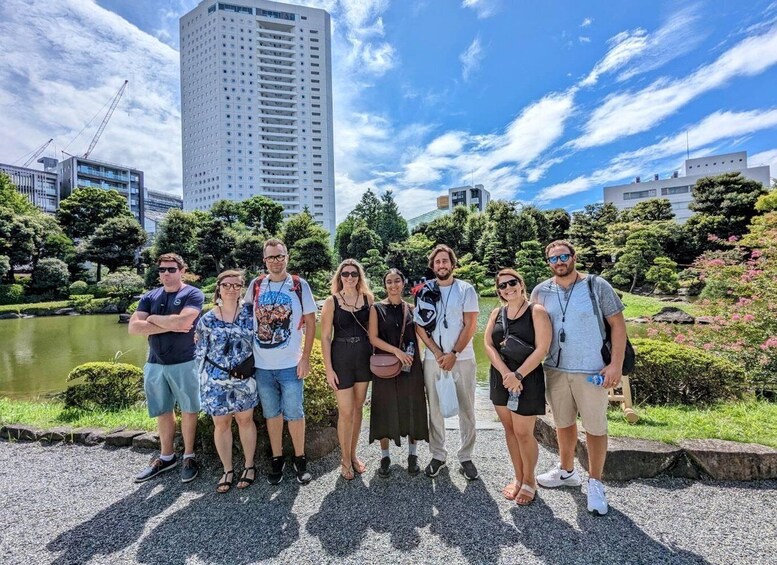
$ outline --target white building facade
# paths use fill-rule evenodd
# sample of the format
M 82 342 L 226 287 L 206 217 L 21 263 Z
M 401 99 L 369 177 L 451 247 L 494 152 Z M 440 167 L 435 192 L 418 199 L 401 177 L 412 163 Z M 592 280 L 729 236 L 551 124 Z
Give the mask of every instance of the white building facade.
M 333 148 L 330 16 L 323 10 L 261 0 L 241 0 L 229 3 L 205 0 L 180 19 L 180 36 L 183 154 L 183 198 L 185 210 L 207 210 L 218 200 L 242 201 L 255 195 L 263 195 L 283 205 L 285 217 L 307 208 L 317 222 L 333 234 L 335 230 L 335 204 Z
M 640 177 L 630 184 L 604 187 L 604 202 L 613 204 L 620 210 L 630 209 L 640 202 L 654 198 L 666 198 L 671 202 L 676 221 L 683 223 L 693 214 L 689 207 L 693 199 L 692 191 L 698 179 L 730 172 L 740 172 L 744 177 L 760 182 L 768 188 L 770 184 L 770 166 L 749 167 L 746 151 L 685 160 L 683 175 L 674 172 L 669 178 L 660 179 L 658 174 L 648 181 L 642 181 Z
M 0 163 L 0 170 L 8 175 L 19 192 L 28 198 L 30 202 L 44 212 L 52 214 L 56 212 L 59 206 L 59 178 L 56 170 L 40 170 Z

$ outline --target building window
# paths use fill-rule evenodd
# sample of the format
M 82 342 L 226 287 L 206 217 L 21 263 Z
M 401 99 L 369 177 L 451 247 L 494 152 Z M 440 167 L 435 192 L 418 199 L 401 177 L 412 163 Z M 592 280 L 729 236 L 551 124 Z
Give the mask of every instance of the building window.
M 691 191 L 689 186 L 681 186 L 679 187 L 665 187 L 661 189 L 662 196 L 681 194 L 685 194 Z
M 625 192 L 623 196 L 624 200 L 629 200 L 646 198 L 655 197 L 656 195 L 656 189 L 648 189 L 650 190 L 635 191 L 629 192 Z

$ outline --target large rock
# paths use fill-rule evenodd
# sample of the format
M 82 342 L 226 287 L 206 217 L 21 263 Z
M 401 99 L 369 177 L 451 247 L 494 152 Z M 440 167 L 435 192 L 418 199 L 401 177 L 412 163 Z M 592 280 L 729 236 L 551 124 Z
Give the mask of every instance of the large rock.
M 139 449 L 160 449 L 160 442 L 158 434 L 149 432 L 151 433 L 145 433 L 141 435 L 135 436 L 132 441 L 132 447 Z
M 0 427 L 0 437 L 13 441 L 37 441 L 39 435 L 43 431 L 31 426 L 12 424 Z
M 703 440 L 685 440 L 680 442 L 680 447 L 684 449 L 692 461 L 705 473 L 715 480 L 756 480 L 777 479 L 777 450 L 762 445 L 733 442 L 723 440 L 705 439 Z
M 45 430 L 38 434 L 38 439 L 39 441 L 51 443 L 68 441 L 69 436 L 71 432 L 71 428 L 59 427 Z
M 609 480 L 626 480 L 655 477 L 669 469 L 682 453 L 681 448 L 661 442 L 634 438 L 610 437 L 608 443 L 608 450 L 604 470 L 604 477 Z M 586 441 L 584 437 L 578 444 L 576 454 L 582 466 L 588 471 L 588 454 Z
M 65 440 L 77 444 L 92 445 L 96 445 L 103 442 L 105 439 L 105 432 L 99 429 L 93 428 L 79 428 L 71 431 Z
M 689 314 L 678 308 L 674 307 L 665 307 L 651 318 L 653 322 L 671 323 L 680 324 L 695 324 L 695 318 Z
M 128 324 L 130 320 L 131 316 L 130 314 L 126 313 L 120 313 L 118 319 L 118 323 L 121 324 Z
M 133 445 L 134 438 L 145 434 L 146 432 L 139 430 L 116 430 L 108 433 L 105 437 L 105 445 L 115 447 L 129 447 Z
M 4 313 L 0 314 L 0 320 L 13 319 L 19 319 L 23 317 L 23 315 L 19 313 L 15 312 L 7 312 L 9 313 Z
M 52 314 L 56 316 L 69 315 L 78 315 L 78 312 L 73 308 L 62 308 L 55 310 Z

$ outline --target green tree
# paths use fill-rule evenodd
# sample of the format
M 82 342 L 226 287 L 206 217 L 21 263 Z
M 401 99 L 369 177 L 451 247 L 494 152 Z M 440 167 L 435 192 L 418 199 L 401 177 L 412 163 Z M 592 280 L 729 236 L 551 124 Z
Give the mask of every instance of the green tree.
M 11 265 L 9 257 L 4 255 L 0 255 L 0 280 L 3 280 L 11 269 Z
M 765 213 L 777 210 L 777 189 L 773 188 L 766 194 L 760 196 L 756 202 L 755 207 L 760 213 Z
M 140 249 L 147 241 L 147 234 L 134 218 L 125 216 L 110 219 L 96 229 L 93 235 L 86 242 L 85 257 L 97 264 L 97 282 L 100 282 L 100 266 L 105 265 L 112 273 L 120 267 L 126 267 L 134 265 Z
M 48 293 L 63 294 L 67 292 L 70 276 L 67 265 L 63 261 L 53 258 L 40 259 L 32 273 L 31 280 L 29 287 L 32 291 L 39 293 Z
M 116 191 L 87 187 L 80 187 L 60 203 L 60 208 L 57 214 L 57 218 L 65 233 L 73 240 L 90 236 L 102 225 L 112 218 L 125 217 L 134 217 L 128 208 L 127 200 Z
M 358 258 L 365 257 L 370 249 L 377 249 L 379 252 L 382 247 L 382 241 L 379 235 L 365 225 L 361 225 L 353 231 L 347 251 L 348 253 L 347 257 Z
M 353 231 L 360 225 L 364 225 L 362 221 L 349 216 L 337 226 L 335 235 L 334 246 L 336 252 L 340 260 L 342 260 L 349 257 L 348 249 Z
M 557 208 L 555 209 L 547 210 L 543 212 L 545 215 L 549 225 L 549 237 L 550 241 L 540 241 L 545 245 L 551 241 L 567 238 L 569 229 L 571 224 L 571 216 L 564 208 Z
M 548 278 L 550 274 L 544 254 L 544 248 L 539 241 L 533 240 L 521 242 L 520 249 L 515 253 L 516 270 L 523 276 L 526 286 L 527 293 L 530 293 L 537 284 Z
M 131 271 L 117 271 L 107 275 L 103 280 L 98 283 L 98 286 L 102 288 L 110 295 L 128 299 L 143 292 L 144 288 L 144 281 L 142 277 Z
M 548 243 L 553 240 L 551 233 L 552 227 L 545 213 L 535 206 L 531 205 L 528 205 L 521 208 L 520 215 L 530 217 L 533 219 L 536 227 L 536 240 L 544 244 Z
M 638 282 L 644 278 L 645 274 L 652 264 L 654 259 L 661 255 L 661 248 L 655 231 L 648 229 L 640 229 L 630 234 L 627 238 L 622 253 L 617 257 L 610 274 L 610 279 L 616 286 L 625 287 L 630 285 L 629 292 L 633 291 Z
M 25 265 L 32 262 L 34 253 L 36 249 L 36 218 L 30 215 L 19 215 L 9 208 L 0 205 L 0 254 L 8 257 L 12 268 L 6 273 L 5 282 L 14 283 L 14 267 Z
M 694 200 L 689 206 L 695 213 L 723 217 L 724 221 L 715 235 L 723 239 L 733 236 L 740 236 L 746 233 L 751 219 L 758 214 L 755 205 L 759 198 L 768 192 L 767 188 L 761 183 L 744 177 L 741 173 L 736 172 L 698 179 L 693 189 L 693 196 Z
M 381 202 L 370 187 L 368 188 L 362 196 L 359 202 L 348 216 L 356 220 L 362 220 L 368 226 L 378 226 L 381 219 Z
M 502 268 L 514 267 L 515 263 L 515 252 L 523 241 L 537 240 L 537 227 L 534 218 L 530 215 L 518 214 L 515 203 L 496 200 L 489 203 L 485 212 L 488 221 L 487 226 L 478 245 L 478 253 L 482 258 L 482 262 L 486 267 L 489 274 L 494 274 Z
M 652 198 L 638 203 L 632 209 L 624 211 L 621 215 L 621 221 L 652 222 L 667 220 L 673 220 L 675 217 L 671 203 L 667 198 Z
M 237 237 L 234 231 L 228 227 L 225 221 L 217 218 L 212 218 L 200 225 L 197 231 L 197 242 L 200 261 L 200 270 L 199 274 L 215 276 L 223 270 L 234 265 L 232 253 L 237 243 Z
M 369 249 L 364 257 L 360 261 L 365 271 L 369 281 L 370 286 L 373 292 L 381 296 L 385 294 L 382 284 L 382 279 L 389 268 L 378 249 Z
M 466 281 L 473 285 L 476 291 L 480 292 L 488 286 L 486 267 L 482 265 L 478 262 L 473 260 L 473 256 L 469 253 L 465 253 L 464 255 L 458 258 L 459 264 L 456 270 L 456 277 Z
M 47 214 L 40 214 L 33 216 L 35 220 L 36 240 L 36 248 L 34 261 L 43 258 L 51 257 L 63 260 L 69 263 L 71 258 L 75 252 L 74 242 L 65 234 L 54 217 Z
M 218 200 L 210 207 L 210 214 L 215 218 L 223 220 L 229 227 L 234 227 L 237 222 L 241 220 L 242 215 L 244 214 L 243 203 L 230 200 Z
M 176 209 L 168 211 L 156 231 L 151 259 L 153 264 L 158 256 L 164 253 L 177 253 L 189 264 L 195 263 L 198 257 L 197 246 L 197 232 L 198 218 L 195 214 Z
M 273 236 L 279 233 L 283 220 L 283 213 L 284 209 L 282 205 L 267 197 L 260 195 L 256 195 L 240 203 L 240 207 L 242 210 L 242 219 L 246 226 L 255 231 L 264 230 L 269 234 Z
M 460 246 L 461 252 L 476 254 L 478 247 L 478 243 L 482 237 L 487 227 L 488 221 L 485 215 L 478 211 L 474 211 L 468 215 L 464 224 L 464 231 L 462 240 Z
M 381 197 L 379 213 L 379 220 L 375 230 L 382 240 L 382 247 L 381 251 L 385 251 L 391 243 L 404 241 L 409 234 L 406 220 L 400 214 L 391 190 L 387 190 Z
M 251 273 L 257 273 L 262 269 L 263 263 L 263 247 L 266 240 L 265 236 L 248 233 L 238 236 L 233 255 L 235 261 L 240 268 L 246 269 Z
M 608 226 L 617 222 L 619 215 L 618 209 L 611 203 L 598 203 L 585 206 L 583 211 L 572 213 L 572 222 L 568 231 L 569 240 L 575 245 L 579 265 L 584 268 L 587 264 L 594 272 L 601 272 L 610 259 L 609 255 L 597 253 L 597 243 L 606 236 Z
M 468 219 L 472 213 L 471 210 L 464 206 L 458 206 L 450 213 L 436 218 L 424 226 L 423 233 L 436 244 L 445 244 L 462 253 L 467 252 L 462 245 L 464 237 L 462 238 L 463 226 L 466 226 Z
M 4 208 L 9 209 L 19 215 L 30 215 L 40 213 L 35 206 L 25 196 L 18 192 L 9 175 L 0 171 L 0 202 Z
M 653 264 L 647 271 L 644 278 L 649 282 L 655 285 L 655 290 L 661 293 L 668 294 L 673 294 L 677 291 L 679 278 L 677 271 L 677 264 L 667 257 L 658 257 L 653 260 Z
M 390 244 L 386 257 L 386 262 L 389 268 L 396 268 L 403 272 L 410 282 L 414 282 L 419 280 L 427 274 L 428 256 L 434 245 L 430 239 L 422 234 L 413 234 L 404 242 Z
M 298 274 L 306 279 L 311 279 L 313 275 L 322 271 L 330 271 L 333 267 L 333 261 L 332 252 L 328 242 L 320 237 L 308 237 L 296 241 L 292 251 L 290 252 L 289 267 L 289 271 Z
M 310 238 L 319 239 L 328 243 L 329 239 L 329 233 L 322 227 L 316 223 L 309 211 L 306 209 L 300 213 L 289 217 L 283 225 L 281 238 L 291 253 L 297 241 Z

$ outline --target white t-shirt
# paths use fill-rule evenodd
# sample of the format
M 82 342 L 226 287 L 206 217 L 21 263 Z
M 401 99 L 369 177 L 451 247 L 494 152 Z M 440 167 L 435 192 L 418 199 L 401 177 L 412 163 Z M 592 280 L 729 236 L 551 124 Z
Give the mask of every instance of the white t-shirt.
M 451 352 L 464 326 L 464 313 L 479 312 L 478 296 L 473 286 L 464 281 L 455 278 L 453 284 L 448 286 L 440 286 L 441 297 L 436 306 L 437 320 L 435 330 L 431 333 L 431 338 L 445 352 Z M 460 351 L 457 360 L 475 359 L 474 349 L 471 339 L 464 349 Z M 426 353 L 426 359 L 434 359 L 434 352 L 427 348 Z
M 290 274 L 284 281 L 273 282 L 267 275 L 263 280 L 260 288 L 257 305 L 253 303 L 256 278 L 249 285 L 244 299 L 245 303 L 254 304 L 254 329 L 253 348 L 257 368 L 273 370 L 295 367 L 302 358 L 304 326 L 300 327 L 303 315 L 315 313 L 317 308 L 311 289 L 304 279 L 299 279 L 302 291 L 302 305 L 293 286 L 293 279 Z

